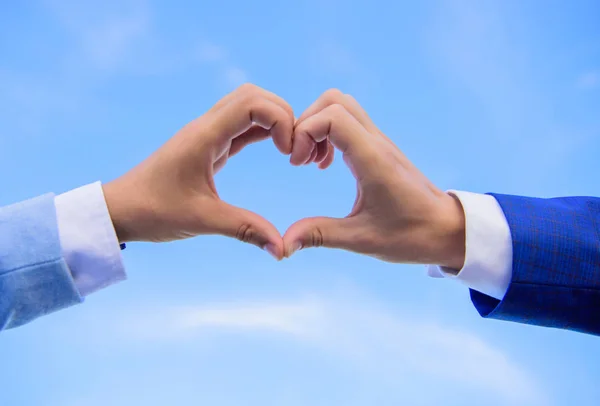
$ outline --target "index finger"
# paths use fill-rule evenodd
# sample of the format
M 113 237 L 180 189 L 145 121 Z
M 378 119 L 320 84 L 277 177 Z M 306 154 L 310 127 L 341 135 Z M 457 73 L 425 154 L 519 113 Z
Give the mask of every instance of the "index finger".
M 207 113 L 215 112 L 223 107 L 236 98 L 243 97 L 249 95 L 257 94 L 267 99 L 280 106 L 290 114 L 294 114 L 291 106 L 282 98 L 274 93 L 251 83 L 245 83 L 240 86 L 225 96 L 214 105 Z
M 233 98 L 225 105 L 213 113 L 212 128 L 216 137 L 222 140 L 232 140 L 249 130 L 254 125 L 261 127 L 268 130 L 276 146 L 282 153 L 287 154 L 291 153 L 294 115 L 259 91 L 243 94 Z
M 306 137 L 318 142 L 329 141 L 344 154 L 345 159 L 357 177 L 368 172 L 373 163 L 378 158 L 377 147 L 378 143 L 373 143 L 373 135 L 367 131 L 355 117 L 347 111 L 345 107 L 339 104 L 332 104 L 296 125 L 295 132 L 295 138 Z
M 315 114 L 327 107 L 333 104 L 341 104 L 350 114 L 354 116 L 359 123 L 369 131 L 372 132 L 379 131 L 366 112 L 353 97 L 344 93 L 337 89 L 330 89 L 325 92 L 310 106 L 304 111 L 298 120 L 298 123 Z
M 296 126 L 308 118 L 318 113 L 329 106 L 336 104 L 342 105 L 366 130 L 374 134 L 379 134 L 378 129 L 365 111 L 350 95 L 346 95 L 337 89 L 330 89 L 325 92 L 310 106 L 305 110 L 297 121 Z M 315 149 L 315 143 L 310 139 L 302 135 L 294 136 L 294 143 L 292 153 L 291 162 L 297 164 L 306 161 L 311 156 L 311 152 Z M 333 160 L 333 149 L 329 147 L 327 142 L 319 142 L 316 149 L 322 153 L 317 156 L 319 159 L 319 167 L 324 168 L 330 165 Z

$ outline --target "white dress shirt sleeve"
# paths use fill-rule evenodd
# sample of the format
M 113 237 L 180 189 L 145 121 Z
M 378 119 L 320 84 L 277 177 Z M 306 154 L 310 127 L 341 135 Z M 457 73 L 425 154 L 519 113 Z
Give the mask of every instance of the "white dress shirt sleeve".
M 458 271 L 430 264 L 428 270 L 429 277 L 444 277 L 457 280 L 472 289 L 502 301 L 512 278 L 512 242 L 510 229 L 501 207 L 493 196 L 459 191 L 449 191 L 449 193 L 457 197 L 461 203 L 465 214 L 466 224 L 466 240 L 465 262 L 462 269 Z
M 55 197 L 59 235 L 64 257 L 81 296 L 84 297 L 96 291 L 126 279 L 125 271 L 122 259 L 120 245 L 113 226 L 100 181 L 73 190 Z

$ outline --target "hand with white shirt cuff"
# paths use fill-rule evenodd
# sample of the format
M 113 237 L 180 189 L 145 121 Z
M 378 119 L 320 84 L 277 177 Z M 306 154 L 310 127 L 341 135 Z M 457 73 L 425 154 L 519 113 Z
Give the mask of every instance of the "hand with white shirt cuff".
M 124 175 L 102 186 L 109 211 L 119 241 L 123 243 L 132 241 L 165 242 L 190 238 L 201 235 L 221 235 L 235 238 L 262 248 L 279 260 L 283 257 L 283 243 L 280 234 L 273 224 L 257 214 L 239 207 L 235 207 L 220 199 L 213 176 L 223 168 L 229 159 L 250 144 L 270 138 L 282 154 L 291 154 L 294 117 L 292 108 L 279 96 L 253 85 L 246 84 L 221 99 L 208 112 L 187 124 L 152 155 Z
M 213 177 L 226 164 L 227 160 L 250 144 L 270 138 L 282 153 L 289 154 L 291 150 L 294 115 L 289 104 L 276 95 L 256 86 L 247 84 L 242 86 L 219 101 L 205 114 L 189 123 L 152 155 L 130 171 L 113 181 L 103 185 L 97 182 L 55 197 L 60 241 L 64 257 L 80 295 L 84 296 L 126 278 L 118 244 L 133 241 L 167 242 L 201 235 L 216 234 L 231 237 L 256 245 L 278 259 L 283 258 L 283 242 L 277 229 L 268 221 L 255 213 L 230 205 L 219 198 Z M 326 160 L 326 153 L 319 159 Z
M 231 205 L 220 199 L 213 176 L 226 165 L 228 160 L 249 145 L 270 138 L 281 153 L 290 155 L 295 118 L 292 108 L 279 96 L 253 85 L 247 84 L 225 96 L 203 115 L 188 123 L 147 159 L 120 177 L 106 184 L 94 183 L 57 196 L 52 193 L 0 208 L 2 252 L 0 256 L 0 331 L 24 325 L 37 318 L 79 303 L 89 294 L 126 278 L 120 250 L 124 243 L 132 241 L 164 242 L 204 235 L 223 235 L 256 245 L 278 259 L 284 257 L 283 241 L 279 232 L 270 222 L 253 212 Z M 331 150 L 328 143 L 324 143 L 310 160 L 325 169 L 331 162 Z
M 283 243 L 280 234 L 272 224 L 257 214 L 228 204 L 219 198 L 212 176 L 226 164 L 228 159 L 250 144 L 271 138 L 282 153 L 290 154 L 294 115 L 291 107 L 281 98 L 254 85 L 244 85 L 223 98 L 204 115 L 189 123 L 150 157 L 121 177 L 104 185 L 94 183 L 58 196 L 55 200 L 60 241 L 64 257 L 80 295 L 85 296 L 97 290 L 125 279 L 125 274 L 119 244 L 132 241 L 148 241 L 157 242 L 170 241 L 208 234 L 220 234 L 259 246 L 279 260 L 283 257 Z

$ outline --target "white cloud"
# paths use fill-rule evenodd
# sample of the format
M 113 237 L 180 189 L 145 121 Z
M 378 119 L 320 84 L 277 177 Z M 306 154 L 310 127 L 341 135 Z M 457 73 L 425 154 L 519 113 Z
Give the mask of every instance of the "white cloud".
M 525 404 L 529 405 L 546 404 L 547 400 L 533 377 L 499 349 L 489 344 L 470 332 L 392 313 L 363 298 L 359 300 L 326 295 L 327 299 L 313 296 L 303 300 L 244 302 L 226 305 L 186 306 L 160 309 L 144 308 L 143 312 L 122 312 L 122 317 L 111 320 L 117 340 L 121 343 L 127 341 L 134 345 L 142 343 L 163 342 L 184 344 L 196 342 L 207 333 L 235 334 L 238 338 L 248 334 L 265 334 L 293 340 L 299 345 L 309 346 L 317 350 L 340 357 L 355 365 L 358 370 L 379 380 L 393 380 L 400 376 L 420 376 L 431 381 L 459 387 L 465 390 L 499 398 L 513 405 Z M 102 323 L 103 338 L 108 334 L 106 323 Z
M 598 87 L 600 84 L 600 73 L 595 71 L 590 71 L 592 72 L 587 72 L 583 74 L 578 78 L 577 82 L 577 86 L 582 89 L 592 89 Z

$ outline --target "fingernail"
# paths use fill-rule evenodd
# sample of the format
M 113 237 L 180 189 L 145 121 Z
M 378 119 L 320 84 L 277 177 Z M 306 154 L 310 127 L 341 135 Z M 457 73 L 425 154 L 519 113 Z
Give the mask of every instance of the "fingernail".
M 262 248 L 276 259 L 279 260 L 279 257 L 277 253 L 277 250 L 274 244 L 268 243 Z
M 292 244 L 287 256 L 289 257 L 302 248 L 302 244 L 300 242 L 296 242 Z

